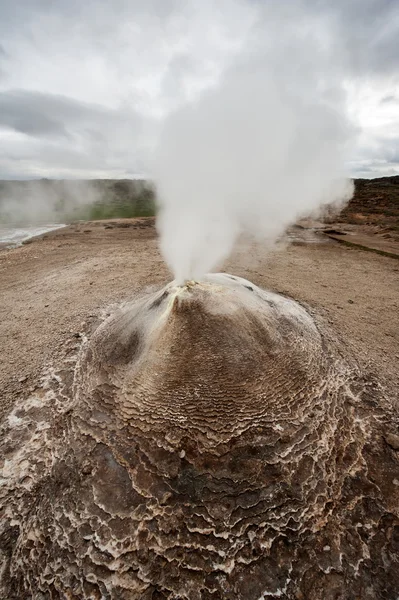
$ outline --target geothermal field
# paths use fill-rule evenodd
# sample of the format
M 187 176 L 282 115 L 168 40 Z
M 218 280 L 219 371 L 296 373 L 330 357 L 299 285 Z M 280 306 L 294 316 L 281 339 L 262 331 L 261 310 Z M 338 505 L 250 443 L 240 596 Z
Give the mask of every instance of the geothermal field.
M 0 600 L 399 600 L 399 3 L 394 1 L 252 0 L 91 0 L 85 1 L 1 0 L 0 15 Z

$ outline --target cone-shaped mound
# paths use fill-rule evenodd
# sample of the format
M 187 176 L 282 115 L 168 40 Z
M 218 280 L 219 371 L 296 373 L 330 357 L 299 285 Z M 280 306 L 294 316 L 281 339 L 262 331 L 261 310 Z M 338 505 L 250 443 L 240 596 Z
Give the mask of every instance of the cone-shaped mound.
M 312 318 L 300 305 L 279 295 L 264 291 L 245 280 L 225 274 L 214 274 L 201 283 L 190 283 L 182 287 L 171 284 L 156 294 L 129 304 L 100 327 L 90 343 L 81 371 L 83 396 L 97 388 L 103 389 L 104 383 L 119 390 L 112 398 L 113 409 L 128 422 L 150 431 L 178 422 L 184 423 L 185 429 L 195 429 L 218 444 L 235 434 L 255 425 L 258 420 L 275 423 L 295 418 L 311 406 L 315 397 L 320 397 L 326 385 L 328 367 L 321 337 Z M 98 413 L 101 409 L 103 395 L 105 413 L 109 397 L 100 393 L 95 403 L 88 403 Z
M 262 290 L 245 280 L 225 274 L 214 274 L 200 283 L 174 284 L 130 302 L 107 319 L 84 344 L 75 367 L 73 386 L 53 390 L 46 403 L 39 398 L 11 417 L 0 444 L 7 458 L 0 500 L 5 515 L 0 528 L 0 549 L 4 558 L 0 578 L 0 592 L 9 599 L 214 600 L 258 600 L 269 598 L 312 600 L 395 598 L 399 587 L 397 552 L 399 469 L 394 434 L 386 435 L 387 426 L 394 418 L 380 389 L 343 358 L 340 345 L 319 320 L 293 300 Z M 23 440 L 23 451 L 15 451 L 17 439 Z

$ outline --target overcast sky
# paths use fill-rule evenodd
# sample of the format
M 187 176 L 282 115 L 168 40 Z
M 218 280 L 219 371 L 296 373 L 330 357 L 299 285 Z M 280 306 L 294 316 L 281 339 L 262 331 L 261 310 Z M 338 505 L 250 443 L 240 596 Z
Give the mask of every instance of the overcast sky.
M 314 85 L 330 86 L 332 96 L 340 96 L 339 105 L 347 110 L 356 132 L 348 163 L 348 172 L 353 176 L 372 177 L 399 173 L 399 0 L 288 0 L 280 3 L 272 0 L 90 0 L 0 0 L 0 179 L 46 178 L 128 177 L 148 171 L 149 157 L 160 122 L 166 115 L 200 96 L 208 88 L 217 85 L 224 72 L 239 63 L 242 52 L 251 45 L 252 62 L 257 51 L 267 77 L 273 69 L 289 68 L 286 73 L 308 74 L 314 69 Z M 307 37 L 313 38 L 312 56 L 296 61 L 297 51 L 290 51 L 288 40 L 300 30 L 305 45 Z

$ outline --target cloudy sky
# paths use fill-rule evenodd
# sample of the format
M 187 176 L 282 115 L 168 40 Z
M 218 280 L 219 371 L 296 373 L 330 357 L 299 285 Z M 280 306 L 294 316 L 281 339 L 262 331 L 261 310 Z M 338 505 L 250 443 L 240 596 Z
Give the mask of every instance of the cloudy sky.
M 281 3 L 268 0 L 85 0 L 0 0 L 0 179 L 49 178 L 127 177 L 147 172 L 158 129 L 167 115 L 199 97 L 209 88 L 216 87 L 226 71 L 240 63 L 240 57 L 251 48 L 251 62 L 246 61 L 247 69 L 259 62 L 268 77 L 273 70 L 287 70 L 287 80 L 300 81 L 302 73 L 309 83 L 309 72 L 315 74 L 309 87 L 330 89 L 330 98 L 337 98 L 336 107 L 347 112 L 353 126 L 353 142 L 347 162 L 349 175 L 368 177 L 399 174 L 399 0 L 291 0 Z M 306 47 L 308 38 L 312 40 L 308 53 L 300 51 L 299 43 Z

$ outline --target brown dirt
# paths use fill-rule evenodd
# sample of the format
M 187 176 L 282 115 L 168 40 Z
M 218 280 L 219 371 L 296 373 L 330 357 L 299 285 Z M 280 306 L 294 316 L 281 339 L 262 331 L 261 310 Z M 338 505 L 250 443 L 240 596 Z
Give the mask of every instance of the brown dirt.
M 358 179 L 354 180 L 355 188 L 353 197 L 346 205 L 337 218 L 339 222 L 350 224 L 364 225 L 378 229 L 382 233 L 384 233 L 399 242 L 399 175 L 394 176 L 371 179 Z
M 161 285 L 172 278 L 160 255 L 153 218 L 84 223 L 46 234 L 21 247 L 0 252 L 0 335 L 2 351 L 0 366 L 0 416 L 8 411 L 17 397 L 26 394 L 39 380 L 43 368 L 57 361 L 57 355 L 67 339 L 78 335 L 85 321 L 92 319 L 112 304 L 128 299 L 135 293 L 151 285 Z M 326 238 L 324 243 L 295 243 L 270 253 L 261 245 L 240 246 L 224 269 L 246 278 L 261 286 L 287 295 L 310 306 L 323 315 L 361 364 L 373 372 L 394 392 L 399 383 L 399 265 L 396 259 L 352 248 Z
M 365 250 L 373 251 L 377 253 L 399 259 L 399 243 L 393 240 L 389 240 L 362 232 L 348 233 L 343 234 L 342 232 L 336 233 L 326 233 L 329 237 L 345 244 L 359 247 Z

